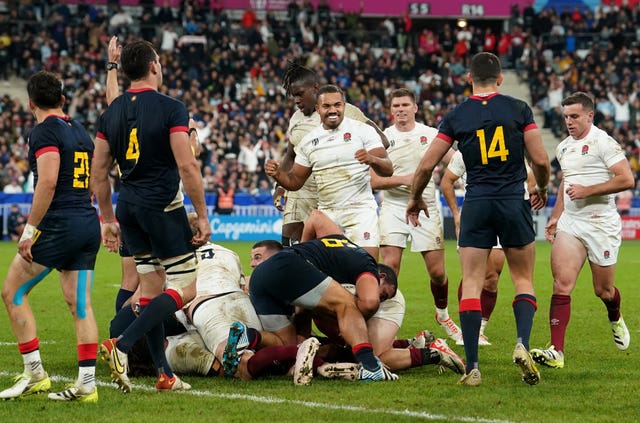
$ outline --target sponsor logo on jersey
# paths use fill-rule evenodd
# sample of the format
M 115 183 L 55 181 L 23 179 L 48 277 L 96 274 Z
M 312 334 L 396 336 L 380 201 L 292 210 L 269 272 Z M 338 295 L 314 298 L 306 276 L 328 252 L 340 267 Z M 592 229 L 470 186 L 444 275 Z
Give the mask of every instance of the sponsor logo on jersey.
M 343 135 L 343 141 L 346 142 L 347 142 L 351 141 L 351 133 L 347 132 Z
M 583 155 L 587 155 L 589 151 L 589 146 L 585 144 L 585 145 L 582 146 L 581 154 Z
M 311 142 L 314 147 L 318 145 L 319 144 L 319 140 L 318 138 L 314 138 Z
M 394 147 L 396 143 L 397 142 L 393 139 L 389 140 L 389 143 L 391 147 Z
M 420 144 L 424 146 L 425 145 L 427 144 L 428 140 L 426 136 L 421 136 L 420 139 Z

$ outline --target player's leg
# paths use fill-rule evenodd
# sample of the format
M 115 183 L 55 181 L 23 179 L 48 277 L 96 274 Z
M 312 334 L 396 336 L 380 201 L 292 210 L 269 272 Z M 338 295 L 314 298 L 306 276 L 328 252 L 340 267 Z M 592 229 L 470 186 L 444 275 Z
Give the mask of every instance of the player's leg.
M 391 267 L 398 276 L 401 264 L 402 255 L 405 248 L 393 245 L 380 245 L 380 261 L 385 264 Z
M 64 298 L 74 319 L 78 357 L 78 377 L 74 385 L 60 392 L 49 394 L 50 399 L 65 401 L 98 402 L 98 395 L 95 378 L 95 372 L 98 344 L 98 329 L 91 302 L 91 293 L 93 282 L 93 270 L 72 270 L 60 272 L 61 285 Z
M 551 252 L 551 268 L 553 279 L 553 291 L 549 311 L 550 345 L 545 349 L 532 349 L 531 354 L 536 362 L 550 367 L 559 368 L 564 367 L 565 335 L 570 320 L 571 310 L 571 293 L 574 288 L 579 274 L 586 260 L 587 252 L 582 242 L 571 233 L 564 231 L 559 231 L 556 235 Z
M 462 286 L 462 294 L 459 309 L 460 319 L 464 342 L 464 346 L 466 358 L 466 374 L 470 374 L 472 370 L 479 368 L 478 351 L 478 341 L 481 322 L 481 312 L 480 297 L 486 271 L 486 264 L 490 249 L 470 247 L 460 247 L 460 253 L 462 268 L 463 279 Z
M 2 290 L 2 297 L 8 313 L 10 323 L 18 344 L 18 348 L 22 356 L 24 365 L 23 373 L 16 378 L 16 382 L 12 387 L 0 392 L 0 398 L 5 399 L 15 398 L 25 395 L 33 394 L 49 390 L 51 386 L 50 380 L 42 365 L 39 348 L 39 341 L 37 337 L 35 317 L 29 304 L 27 297 L 32 288 L 50 273 L 51 269 L 34 262 L 28 263 L 17 253 L 9 268 Z
M 619 291 L 614 283 L 616 265 L 603 266 L 590 262 L 591 267 L 594 291 L 596 295 L 600 298 L 607 308 L 608 317 L 611 327 L 614 340 L 618 349 L 625 350 L 629 347 L 630 339 L 630 335 L 628 329 L 620 312 L 621 297 Z
M 490 253 L 488 259 L 484 285 L 481 294 L 482 320 L 480 334 L 480 343 L 486 345 L 490 345 L 484 333 L 485 328 L 495 307 L 497 299 L 497 291 L 499 278 L 504 266 L 505 258 L 504 251 L 500 248 L 493 248 Z

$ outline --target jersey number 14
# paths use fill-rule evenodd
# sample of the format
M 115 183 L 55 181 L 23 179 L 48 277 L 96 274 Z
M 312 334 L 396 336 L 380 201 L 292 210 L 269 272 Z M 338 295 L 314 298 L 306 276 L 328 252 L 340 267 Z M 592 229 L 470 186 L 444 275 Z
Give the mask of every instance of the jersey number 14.
M 497 126 L 492 138 L 491 143 L 488 149 L 487 148 L 486 138 L 484 129 L 480 129 L 476 131 L 480 146 L 481 159 L 482 165 L 487 165 L 490 158 L 499 157 L 502 162 L 506 161 L 510 151 L 506 149 L 503 126 Z

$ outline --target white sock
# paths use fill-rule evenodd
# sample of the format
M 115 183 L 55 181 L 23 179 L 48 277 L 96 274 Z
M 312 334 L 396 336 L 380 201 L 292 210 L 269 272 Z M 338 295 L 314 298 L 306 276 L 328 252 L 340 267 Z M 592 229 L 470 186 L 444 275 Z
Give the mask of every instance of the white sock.
M 79 366 L 78 380 L 77 385 L 92 390 L 95 385 L 95 366 Z
M 484 319 L 484 318 L 481 320 L 480 333 L 482 336 L 484 333 L 485 328 L 488 322 L 488 319 Z
M 44 373 L 44 369 L 42 365 L 39 349 L 22 355 L 24 366 L 24 373 L 30 375 L 39 375 Z
M 441 321 L 447 320 L 449 318 L 448 309 L 448 308 L 441 309 L 436 307 L 436 311 L 438 319 Z

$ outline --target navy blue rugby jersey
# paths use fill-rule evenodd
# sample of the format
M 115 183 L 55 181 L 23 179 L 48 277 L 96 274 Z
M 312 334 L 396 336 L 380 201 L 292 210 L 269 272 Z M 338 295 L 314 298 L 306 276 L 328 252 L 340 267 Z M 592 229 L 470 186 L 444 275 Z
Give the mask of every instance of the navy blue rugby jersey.
M 532 110 L 524 101 L 505 95 L 495 93 L 485 97 L 481 96 L 471 96 L 444 117 L 439 127 L 439 137 L 452 143 L 457 140 L 467 170 L 467 183 L 465 201 L 477 199 L 524 199 L 524 182 L 527 177 L 525 163 L 524 132 L 537 127 L 534 120 Z
M 29 146 L 28 160 L 34 175 L 34 186 L 38 185 L 37 158 L 48 152 L 57 152 L 60 157 L 60 162 L 56 187 L 49 211 L 64 209 L 85 210 L 95 211 L 92 205 L 89 187 L 90 168 L 94 149 L 93 141 L 83 126 L 77 121 L 66 116 L 49 115 L 43 121 L 34 127 L 29 136 L 28 142 Z
M 371 273 L 379 280 L 377 264 L 373 257 L 362 248 L 356 245 L 343 235 L 335 234 L 293 245 L 290 248 L 303 257 L 321 271 L 325 273 L 341 284 L 355 284 L 359 276 L 364 273 Z
M 119 199 L 128 202 L 156 209 L 163 209 L 174 200 L 179 190 L 180 175 L 170 145 L 170 133 L 188 131 L 188 113 L 183 103 L 152 89 L 129 90 L 114 100 L 101 117 L 98 126 L 97 138 L 108 141 L 110 149 L 120 168 L 122 183 Z

